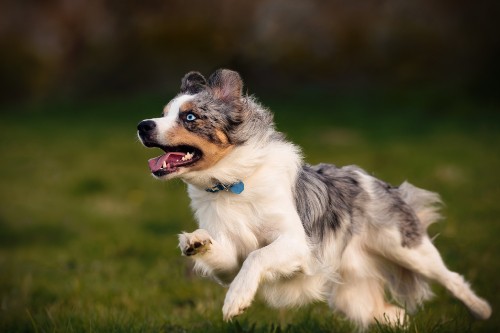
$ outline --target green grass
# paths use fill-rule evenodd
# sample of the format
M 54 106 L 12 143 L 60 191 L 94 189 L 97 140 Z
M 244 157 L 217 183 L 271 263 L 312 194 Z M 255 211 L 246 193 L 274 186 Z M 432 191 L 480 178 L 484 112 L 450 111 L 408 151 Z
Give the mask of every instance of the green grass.
M 79 103 L 55 103 L 41 107 L 20 107 L 1 110 L 0 126 L 0 332 L 350 332 L 354 327 L 321 303 L 298 309 L 282 311 L 270 309 L 258 300 L 238 321 L 227 324 L 221 321 L 221 311 L 225 290 L 213 282 L 192 275 L 188 261 L 178 253 L 176 233 L 195 229 L 184 184 L 179 181 L 161 183 L 149 177 L 146 160 L 157 153 L 141 146 L 135 137 L 135 126 L 139 120 L 159 114 L 166 99 L 155 96 L 139 96 L 121 100 Z M 444 210 L 447 221 L 431 226 L 430 234 L 440 234 L 436 243 L 449 267 L 465 275 L 478 293 L 490 301 L 494 310 L 493 318 L 484 322 L 473 321 L 462 305 L 439 286 L 433 285 L 437 297 L 416 314 L 407 329 L 374 325 L 369 332 L 494 332 L 500 330 L 500 323 L 495 311 L 500 305 L 499 221 L 500 211 L 500 122 L 498 108 L 454 96 L 425 93 L 357 96 L 346 95 L 328 96 L 324 93 L 300 92 L 294 95 L 262 100 L 274 110 L 277 125 L 289 138 L 303 147 L 307 161 L 313 163 L 358 164 L 373 174 L 396 185 L 407 179 L 416 185 L 441 193 L 447 205 Z

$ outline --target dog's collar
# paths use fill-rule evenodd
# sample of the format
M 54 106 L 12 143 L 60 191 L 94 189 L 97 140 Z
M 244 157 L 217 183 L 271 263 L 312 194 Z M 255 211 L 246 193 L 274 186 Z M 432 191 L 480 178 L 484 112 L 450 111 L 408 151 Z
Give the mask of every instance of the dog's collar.
M 239 194 L 243 192 L 244 188 L 244 184 L 242 181 L 238 181 L 238 182 L 230 184 L 226 184 L 218 183 L 213 186 L 213 187 L 205 189 L 207 190 L 205 191 L 212 193 L 216 193 L 220 191 L 224 191 L 231 192 L 235 194 Z

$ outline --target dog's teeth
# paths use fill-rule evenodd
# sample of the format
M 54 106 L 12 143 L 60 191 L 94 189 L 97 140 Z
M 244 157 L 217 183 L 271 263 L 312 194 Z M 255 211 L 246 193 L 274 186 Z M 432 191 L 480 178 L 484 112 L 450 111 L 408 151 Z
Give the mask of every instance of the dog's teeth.
M 182 157 L 182 161 L 186 161 L 192 159 L 194 155 L 194 153 L 187 153 Z
M 162 168 L 165 169 L 167 167 L 166 162 L 165 160 L 162 165 Z

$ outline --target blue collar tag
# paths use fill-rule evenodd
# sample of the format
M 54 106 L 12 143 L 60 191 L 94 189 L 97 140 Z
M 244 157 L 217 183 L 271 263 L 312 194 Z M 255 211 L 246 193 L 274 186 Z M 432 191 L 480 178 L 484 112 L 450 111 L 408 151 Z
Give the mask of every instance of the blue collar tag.
M 229 187 L 229 189 L 232 193 L 239 194 L 243 192 L 244 188 L 244 183 L 242 181 L 238 181 L 240 182 L 235 183 Z
M 219 183 L 214 186 L 210 188 L 207 188 L 206 191 L 212 193 L 216 193 L 220 191 L 227 191 L 231 192 L 235 194 L 239 194 L 243 192 L 244 188 L 244 183 L 241 181 L 231 184 L 225 184 Z

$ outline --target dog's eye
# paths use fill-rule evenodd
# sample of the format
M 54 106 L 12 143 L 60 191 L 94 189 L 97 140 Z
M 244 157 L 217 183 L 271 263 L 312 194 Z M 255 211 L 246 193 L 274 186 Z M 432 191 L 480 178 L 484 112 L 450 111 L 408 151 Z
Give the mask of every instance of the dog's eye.
M 187 120 L 185 121 L 191 122 L 197 119 L 197 117 L 192 113 L 188 113 L 185 118 Z

